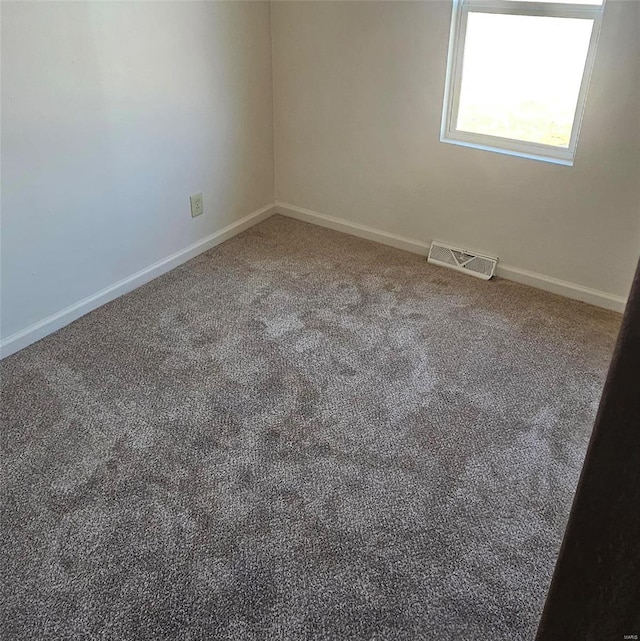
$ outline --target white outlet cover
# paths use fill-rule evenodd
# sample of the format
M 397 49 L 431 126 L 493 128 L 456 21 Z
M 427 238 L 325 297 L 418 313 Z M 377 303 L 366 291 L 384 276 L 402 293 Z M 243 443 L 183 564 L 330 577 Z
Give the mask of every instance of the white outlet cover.
M 191 214 L 192 218 L 203 214 L 203 197 L 201 192 L 197 194 L 193 195 L 190 198 Z

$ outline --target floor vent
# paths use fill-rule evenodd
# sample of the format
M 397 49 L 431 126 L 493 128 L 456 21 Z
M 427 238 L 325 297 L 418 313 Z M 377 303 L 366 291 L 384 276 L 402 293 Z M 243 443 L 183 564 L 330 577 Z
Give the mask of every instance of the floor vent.
M 482 255 L 469 251 L 434 241 L 432 242 L 427 260 L 430 263 L 451 268 L 474 276 L 483 279 L 488 280 L 493 277 L 498 259 L 497 257 L 491 257 Z

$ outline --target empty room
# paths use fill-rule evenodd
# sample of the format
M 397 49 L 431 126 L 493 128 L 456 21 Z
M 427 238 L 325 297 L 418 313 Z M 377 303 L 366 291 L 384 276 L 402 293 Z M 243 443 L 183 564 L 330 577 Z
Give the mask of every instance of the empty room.
M 1 1 L 0 636 L 1 640 L 261 641 L 617 641 L 640 638 L 640 190 L 640 0 L 204 1 Z

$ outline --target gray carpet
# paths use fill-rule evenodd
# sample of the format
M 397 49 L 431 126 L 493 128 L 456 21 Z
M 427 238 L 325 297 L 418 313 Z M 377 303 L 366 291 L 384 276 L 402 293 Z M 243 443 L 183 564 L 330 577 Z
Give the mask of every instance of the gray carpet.
M 619 323 L 618 315 L 502 280 L 487 283 L 427 264 L 419 256 L 276 216 L 2 362 L 3 529 L 0 582 L 2 639 L 261 640 L 531 640 L 542 608 Z

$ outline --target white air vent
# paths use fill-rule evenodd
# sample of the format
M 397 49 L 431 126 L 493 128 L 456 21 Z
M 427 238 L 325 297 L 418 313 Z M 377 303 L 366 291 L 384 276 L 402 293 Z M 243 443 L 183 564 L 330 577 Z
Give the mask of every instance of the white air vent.
M 489 280 L 494 274 L 498 258 L 481 255 L 473 252 L 434 241 L 431 245 L 427 261 L 430 263 L 451 268 L 477 277 L 482 279 Z

